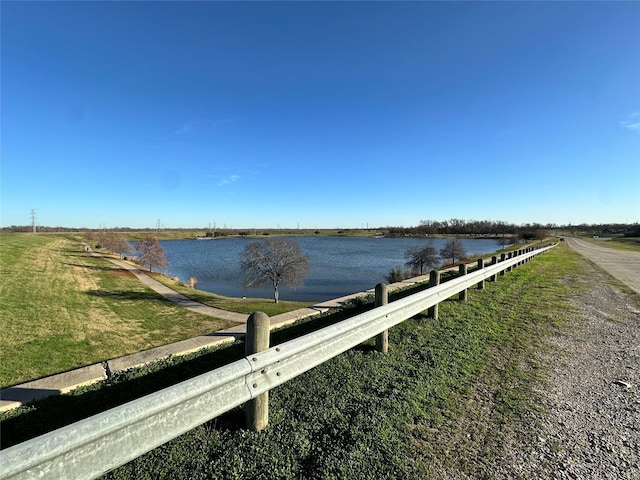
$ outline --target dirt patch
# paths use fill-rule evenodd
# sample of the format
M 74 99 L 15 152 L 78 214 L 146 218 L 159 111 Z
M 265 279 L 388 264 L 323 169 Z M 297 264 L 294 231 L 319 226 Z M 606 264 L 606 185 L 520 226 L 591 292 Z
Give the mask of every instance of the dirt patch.
M 122 269 L 112 269 L 114 270 L 110 270 L 110 274 L 117 277 L 126 278 L 136 278 L 134 274 L 130 271 Z

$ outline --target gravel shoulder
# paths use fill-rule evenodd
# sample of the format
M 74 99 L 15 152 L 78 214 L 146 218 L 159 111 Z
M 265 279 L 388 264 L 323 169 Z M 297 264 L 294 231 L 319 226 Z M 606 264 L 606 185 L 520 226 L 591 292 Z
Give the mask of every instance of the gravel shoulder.
M 494 478 L 551 479 L 640 479 L 640 297 L 596 266 L 584 259 L 585 266 L 591 275 L 585 281 L 587 288 L 584 293 L 576 293 L 572 301 L 577 310 L 561 334 L 551 340 L 553 348 L 542 355 L 541 361 L 552 366 L 545 386 L 538 393 L 545 414 L 535 420 L 537 435 L 522 431 L 515 434 L 508 464 L 498 465 Z

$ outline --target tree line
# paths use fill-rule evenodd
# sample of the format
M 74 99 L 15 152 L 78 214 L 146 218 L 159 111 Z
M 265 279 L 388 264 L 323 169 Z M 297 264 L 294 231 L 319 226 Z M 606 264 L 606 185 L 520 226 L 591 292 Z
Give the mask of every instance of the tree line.
M 455 218 L 444 220 L 421 220 L 417 226 L 390 226 L 371 228 L 390 235 L 470 235 L 483 236 L 529 235 L 538 230 L 553 232 L 559 231 L 592 234 L 614 234 L 628 236 L 640 236 L 640 224 L 636 223 L 563 224 L 549 223 L 532 223 L 516 224 L 503 221 L 485 220 L 468 220 Z M 74 228 L 64 227 L 37 226 L 37 231 L 44 233 L 83 232 L 98 232 L 105 229 Z M 206 236 L 249 235 L 250 231 L 246 229 L 234 230 L 230 229 L 218 230 L 214 233 L 204 227 Z M 0 229 L 4 233 L 28 233 L 33 231 L 33 225 L 13 225 Z M 144 228 L 117 227 L 108 230 L 124 232 L 146 232 L 150 234 L 158 229 Z M 195 231 L 199 228 L 164 228 L 163 232 Z M 273 229 L 272 233 L 285 232 L 289 234 L 295 234 L 301 230 L 281 229 Z M 359 229 L 346 229 L 346 231 Z M 268 235 L 267 231 L 262 235 Z M 316 234 L 321 232 L 316 230 Z
M 423 236 L 444 235 L 506 236 L 507 235 L 533 238 L 537 231 L 549 233 L 557 231 L 565 231 L 585 233 L 594 233 L 621 234 L 627 236 L 640 236 L 640 225 L 636 223 L 630 224 L 614 223 L 592 224 L 562 224 L 548 223 L 544 224 L 538 223 L 525 223 L 519 225 L 503 221 L 485 220 L 468 220 L 456 218 L 445 220 L 421 220 L 419 225 L 410 227 L 397 227 L 391 226 L 384 229 L 391 235 L 419 235 Z

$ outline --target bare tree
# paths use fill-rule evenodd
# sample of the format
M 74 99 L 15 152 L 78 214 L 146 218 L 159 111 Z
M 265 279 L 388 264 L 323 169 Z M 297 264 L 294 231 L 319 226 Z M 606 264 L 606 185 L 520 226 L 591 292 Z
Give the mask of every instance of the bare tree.
M 455 264 L 456 258 L 460 260 L 466 258 L 466 252 L 463 245 L 461 241 L 457 239 L 450 239 L 445 245 L 439 252 L 442 258 L 452 258 L 452 264 Z
M 416 245 L 410 246 L 405 253 L 405 259 L 407 259 L 404 265 L 412 271 L 422 275 L 425 267 L 434 267 L 439 263 L 439 258 L 436 252 L 435 248 L 430 241 L 427 245 L 421 248 Z
M 116 253 L 121 257 L 126 253 L 132 253 L 133 249 L 131 245 L 122 234 L 114 231 L 110 231 L 103 234 L 102 246 L 108 250 L 112 252 Z
M 281 282 L 295 288 L 301 285 L 308 271 L 308 260 L 306 256 L 300 249 L 298 243 L 293 240 L 284 238 L 271 238 L 258 242 L 251 242 L 246 244 L 241 261 L 241 272 L 245 280 L 244 284 L 245 288 L 260 287 L 271 284 L 274 289 L 274 298 L 276 304 L 279 300 L 279 293 L 278 288 Z
M 137 263 L 147 267 L 148 264 L 148 269 L 152 272 L 154 267 L 161 268 L 166 268 L 168 264 L 163 248 L 159 243 L 157 239 L 152 236 L 148 236 L 136 243 L 135 247 L 138 253 Z

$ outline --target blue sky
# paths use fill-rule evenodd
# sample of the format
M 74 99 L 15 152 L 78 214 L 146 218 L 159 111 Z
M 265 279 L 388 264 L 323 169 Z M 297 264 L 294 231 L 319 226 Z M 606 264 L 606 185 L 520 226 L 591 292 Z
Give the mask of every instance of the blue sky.
M 82 227 L 155 227 L 158 221 L 166 227 L 217 227 L 357 228 L 365 226 L 416 225 L 423 219 L 479 219 L 566 224 L 640 221 L 640 2 L 1 2 L 1 226 L 28 225 L 34 208 L 40 225 Z

